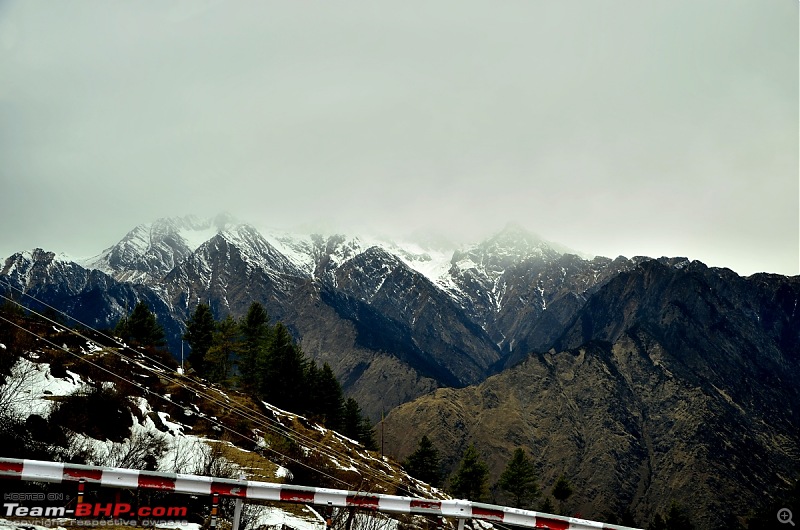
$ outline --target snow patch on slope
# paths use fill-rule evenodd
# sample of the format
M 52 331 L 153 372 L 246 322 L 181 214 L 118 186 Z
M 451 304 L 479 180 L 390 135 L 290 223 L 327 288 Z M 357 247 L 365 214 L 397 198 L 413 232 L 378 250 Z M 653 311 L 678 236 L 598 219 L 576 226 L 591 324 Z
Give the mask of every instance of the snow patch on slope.
M 49 398 L 67 395 L 82 387 L 84 383 L 79 375 L 67 370 L 67 378 L 57 378 L 51 375 L 49 363 L 35 363 L 21 357 L 13 366 L 5 386 L 10 395 L 9 408 L 11 413 L 25 418 L 32 414 L 47 416 L 52 402 Z

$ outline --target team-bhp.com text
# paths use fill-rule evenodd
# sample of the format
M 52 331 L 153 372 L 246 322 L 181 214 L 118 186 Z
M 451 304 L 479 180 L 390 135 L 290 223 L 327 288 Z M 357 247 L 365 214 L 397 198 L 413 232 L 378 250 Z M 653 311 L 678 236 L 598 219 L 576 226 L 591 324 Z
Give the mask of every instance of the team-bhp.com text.
M 108 503 L 104 504 L 78 503 L 73 510 L 62 506 L 23 506 L 17 503 L 3 503 L 4 515 L 10 517 L 66 517 L 70 516 L 78 518 L 87 517 L 138 518 L 152 517 L 157 518 L 178 519 L 187 517 L 187 508 L 175 506 L 142 506 L 135 508 L 126 503 Z

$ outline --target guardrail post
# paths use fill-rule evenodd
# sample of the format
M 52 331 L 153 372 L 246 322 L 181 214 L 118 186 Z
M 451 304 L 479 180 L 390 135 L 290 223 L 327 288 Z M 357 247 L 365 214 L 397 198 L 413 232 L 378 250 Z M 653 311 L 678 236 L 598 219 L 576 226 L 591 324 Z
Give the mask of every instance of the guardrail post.
M 465 524 L 465 519 L 463 518 L 459 518 L 458 521 L 458 530 L 464 530 Z
M 210 523 L 210 530 L 216 530 L 217 522 L 217 513 L 218 509 L 219 493 L 214 493 L 212 497 L 212 505 Z
M 240 523 L 243 504 L 241 497 L 237 497 L 235 501 L 235 506 L 232 526 L 232 530 L 238 530 Z M 245 476 L 244 473 L 240 473 L 239 480 L 245 480 Z

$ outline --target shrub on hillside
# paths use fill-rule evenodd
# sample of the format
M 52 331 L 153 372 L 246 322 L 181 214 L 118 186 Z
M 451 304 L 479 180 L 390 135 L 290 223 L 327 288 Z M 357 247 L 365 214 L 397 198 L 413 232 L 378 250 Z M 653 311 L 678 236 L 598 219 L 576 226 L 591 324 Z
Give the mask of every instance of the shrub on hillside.
M 84 434 L 95 439 L 121 442 L 130 435 L 130 429 L 133 423 L 132 414 L 128 398 L 116 389 L 105 386 L 93 386 L 82 388 L 63 398 L 54 405 L 49 418 L 51 423 L 78 433 Z

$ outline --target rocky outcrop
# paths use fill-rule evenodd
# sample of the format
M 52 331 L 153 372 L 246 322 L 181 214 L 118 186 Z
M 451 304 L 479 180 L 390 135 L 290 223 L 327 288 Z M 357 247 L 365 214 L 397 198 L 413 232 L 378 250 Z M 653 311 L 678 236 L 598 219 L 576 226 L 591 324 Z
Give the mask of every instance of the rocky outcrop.
M 744 279 L 725 269 L 709 269 L 701 263 L 650 261 L 619 275 L 591 295 L 550 352 L 531 354 L 521 364 L 466 389 L 442 389 L 393 410 L 384 423 L 389 452 L 400 459 L 412 451 L 422 434 L 428 435 L 443 454 L 449 471 L 455 467 L 466 444 L 475 443 L 490 466 L 495 481 L 515 446 L 525 448 L 536 462 L 541 485 L 549 487 L 562 472 L 570 478 L 577 491 L 568 504 L 569 512 L 595 518 L 629 509 L 644 527 L 656 511 L 665 511 L 673 500 L 686 507 L 698 528 L 721 528 L 740 523 L 779 490 L 800 477 L 800 392 L 793 382 L 800 368 L 800 279 L 764 274 Z

